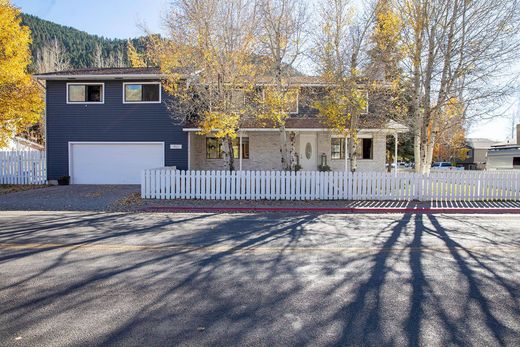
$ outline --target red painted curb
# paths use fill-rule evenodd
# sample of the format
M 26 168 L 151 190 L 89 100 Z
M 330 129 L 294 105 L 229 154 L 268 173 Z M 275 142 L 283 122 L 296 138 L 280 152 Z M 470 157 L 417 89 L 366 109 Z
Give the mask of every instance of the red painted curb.
M 403 208 L 381 208 L 349 207 L 213 207 L 191 206 L 177 206 L 173 207 L 161 206 L 156 207 L 148 207 L 142 210 L 145 212 L 178 212 L 187 211 L 210 212 L 323 212 L 360 213 L 400 213 L 423 214 L 433 214 L 437 213 L 452 214 L 520 214 L 520 208 L 427 208 L 423 207 L 411 208 L 407 207 Z

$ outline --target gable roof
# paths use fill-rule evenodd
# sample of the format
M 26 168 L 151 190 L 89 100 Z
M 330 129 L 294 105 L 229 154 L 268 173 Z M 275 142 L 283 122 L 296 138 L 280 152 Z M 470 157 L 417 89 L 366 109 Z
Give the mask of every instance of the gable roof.
M 467 138 L 466 140 L 466 144 L 470 147 L 476 149 L 488 149 L 494 145 L 498 144 L 500 142 L 485 138 Z
M 285 127 L 287 131 L 302 130 L 328 131 L 332 130 L 323 124 L 321 119 L 317 117 L 287 117 Z M 409 131 L 408 127 L 405 126 L 392 120 L 388 121 L 376 122 L 371 119 L 365 119 L 360 119 L 359 128 L 366 130 L 385 130 L 392 133 L 405 133 Z M 271 122 L 263 122 L 253 119 L 248 119 L 241 124 L 240 129 L 245 131 L 252 130 L 252 131 L 261 129 L 277 131 L 279 129 Z M 184 125 L 183 130 L 186 131 L 200 131 L 200 129 L 194 120 Z
M 37 74 L 34 76 L 39 79 L 46 80 L 90 79 L 100 79 L 101 76 L 104 79 L 133 79 L 137 78 L 142 79 L 157 79 L 162 76 L 159 68 L 155 67 L 131 68 L 125 67 L 127 68 L 98 68 L 78 69 L 45 73 Z
M 40 76 L 61 75 L 105 75 L 120 74 L 124 75 L 129 74 L 160 74 L 160 69 L 156 67 L 147 67 L 135 68 L 124 67 L 120 68 L 93 68 L 77 69 L 45 73 L 39 74 Z
M 159 79 L 165 76 L 158 67 L 144 67 L 140 68 L 124 67 L 122 68 L 96 68 L 78 69 L 61 71 L 44 73 L 34 75 L 36 78 L 44 80 L 85 80 L 108 79 Z M 327 84 L 323 79 L 318 76 L 290 76 L 289 84 L 299 86 L 323 85 Z M 255 82 L 260 85 L 267 85 L 274 84 L 274 78 L 271 76 L 258 76 Z M 187 69 L 179 69 L 179 73 L 189 73 L 194 71 Z

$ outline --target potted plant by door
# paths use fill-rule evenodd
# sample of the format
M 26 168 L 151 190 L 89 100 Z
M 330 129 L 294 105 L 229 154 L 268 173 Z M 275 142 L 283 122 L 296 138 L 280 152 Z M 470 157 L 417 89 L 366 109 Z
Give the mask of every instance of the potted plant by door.
M 70 176 L 62 176 L 58 178 L 58 185 L 69 185 L 70 183 Z

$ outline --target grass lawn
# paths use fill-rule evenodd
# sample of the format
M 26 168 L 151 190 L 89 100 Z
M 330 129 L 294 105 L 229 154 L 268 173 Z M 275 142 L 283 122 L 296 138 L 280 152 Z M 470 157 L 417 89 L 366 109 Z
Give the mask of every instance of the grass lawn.
M 49 187 L 48 185 L 17 185 L 3 184 L 1 185 L 0 186 L 0 195 L 6 194 L 9 193 L 23 191 L 35 189 L 39 189 Z

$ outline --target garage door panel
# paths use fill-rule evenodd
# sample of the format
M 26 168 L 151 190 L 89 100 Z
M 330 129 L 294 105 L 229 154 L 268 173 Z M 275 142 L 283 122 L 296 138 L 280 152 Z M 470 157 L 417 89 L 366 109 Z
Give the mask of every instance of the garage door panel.
M 141 172 L 144 169 L 164 166 L 164 147 L 162 143 L 71 143 L 70 147 L 71 153 L 70 159 L 71 175 L 72 184 L 139 184 Z

